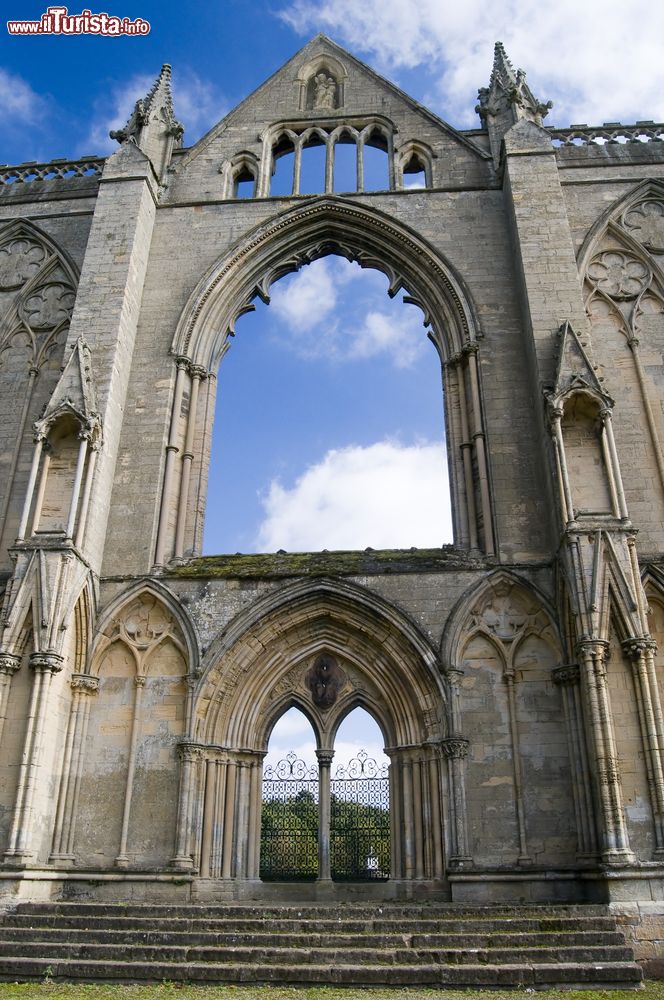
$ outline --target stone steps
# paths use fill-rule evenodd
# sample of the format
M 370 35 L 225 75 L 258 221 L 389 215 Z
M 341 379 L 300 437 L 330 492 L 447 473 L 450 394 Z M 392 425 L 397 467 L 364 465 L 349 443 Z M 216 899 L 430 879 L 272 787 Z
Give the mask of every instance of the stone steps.
M 643 976 L 613 919 L 603 907 L 480 907 L 406 904 L 305 906 L 184 906 L 57 903 L 20 905 L 0 919 L 0 978 L 17 980 L 49 977 L 75 980 L 150 981 L 311 984 L 449 986 L 637 986 Z

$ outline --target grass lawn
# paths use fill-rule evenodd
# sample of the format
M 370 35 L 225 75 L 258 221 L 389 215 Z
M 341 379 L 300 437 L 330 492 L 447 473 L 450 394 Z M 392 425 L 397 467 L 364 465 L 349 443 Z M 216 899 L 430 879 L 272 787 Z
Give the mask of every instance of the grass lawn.
M 469 1000 L 478 996 L 485 1000 L 533 1000 L 533 990 L 503 990 L 488 991 L 472 990 L 460 991 L 428 988 L 410 989 L 399 987 L 392 990 L 383 989 L 335 988 L 314 987 L 292 988 L 273 986 L 190 986 L 167 983 L 146 985 L 57 983 L 50 980 L 32 983 L 0 983 L 0 1000 L 402 1000 Z M 664 981 L 647 981 L 639 991 L 601 989 L 577 991 L 549 990 L 541 993 L 542 1000 L 636 1000 L 664 1000 Z

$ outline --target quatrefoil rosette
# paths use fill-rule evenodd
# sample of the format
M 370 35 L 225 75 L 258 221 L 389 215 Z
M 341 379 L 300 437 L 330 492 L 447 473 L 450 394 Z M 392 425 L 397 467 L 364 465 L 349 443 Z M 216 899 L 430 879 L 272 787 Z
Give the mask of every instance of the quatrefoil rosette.
M 626 252 L 611 250 L 598 255 L 589 265 L 587 273 L 588 279 L 602 292 L 612 298 L 622 300 L 635 298 L 643 292 L 650 282 L 651 274 L 647 265 L 636 256 Z

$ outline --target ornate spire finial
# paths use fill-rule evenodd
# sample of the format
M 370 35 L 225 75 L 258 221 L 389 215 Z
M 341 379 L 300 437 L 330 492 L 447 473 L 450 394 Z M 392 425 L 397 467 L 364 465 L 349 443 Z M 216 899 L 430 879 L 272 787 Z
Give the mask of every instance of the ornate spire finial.
M 525 118 L 541 126 L 544 118 L 552 106 L 552 102 L 541 102 L 534 95 L 527 84 L 525 72 L 519 68 L 515 71 L 502 42 L 497 41 L 494 48 L 494 58 L 489 87 L 479 89 L 479 103 L 476 109 L 481 118 L 483 127 L 487 127 L 490 120 L 508 114 L 512 119 L 510 125 L 521 119 Z
M 160 72 L 148 94 L 137 101 L 126 125 L 122 128 L 110 132 L 110 137 L 122 144 L 132 141 L 150 158 L 156 171 L 160 175 L 170 159 L 170 154 L 174 145 L 180 146 L 184 130 L 181 123 L 175 119 L 171 87 L 171 65 L 166 63 L 162 67 Z

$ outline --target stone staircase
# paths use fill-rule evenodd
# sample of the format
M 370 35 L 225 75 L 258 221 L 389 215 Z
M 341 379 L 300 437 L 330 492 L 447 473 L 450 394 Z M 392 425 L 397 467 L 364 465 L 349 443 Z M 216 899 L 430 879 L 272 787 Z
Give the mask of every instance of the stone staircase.
M 548 906 L 500 907 L 386 903 L 376 904 L 179 906 L 64 903 L 20 904 L 0 919 L 0 978 L 15 980 L 43 979 L 236 983 L 329 984 L 364 986 L 532 987 L 637 987 L 643 975 L 605 906 Z

